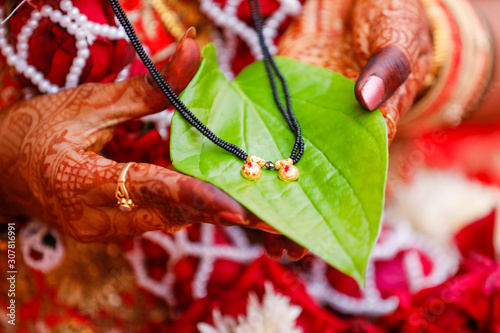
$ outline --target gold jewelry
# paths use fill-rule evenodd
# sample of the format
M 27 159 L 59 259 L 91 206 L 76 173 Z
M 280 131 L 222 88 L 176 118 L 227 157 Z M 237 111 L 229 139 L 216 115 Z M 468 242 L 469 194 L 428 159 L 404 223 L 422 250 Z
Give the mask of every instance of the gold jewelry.
M 246 160 L 247 163 L 244 164 L 241 170 L 241 174 L 245 179 L 250 180 L 257 180 L 261 177 L 262 173 L 262 167 L 279 170 L 278 172 L 278 176 L 280 180 L 288 182 L 289 181 L 296 181 L 299 177 L 299 172 L 297 168 L 293 165 L 294 163 L 292 159 L 290 158 L 285 159 L 274 162 L 267 162 L 263 159 L 257 156 L 249 155 Z
M 391 124 L 392 130 L 393 130 L 392 133 L 390 140 L 391 141 L 393 140 L 396 134 L 397 130 L 396 123 L 394 119 L 390 113 L 388 112 L 383 116 L 387 119 L 388 119 Z
M 168 31 L 175 39 L 177 41 L 181 40 L 184 35 L 185 30 L 183 26 L 176 13 L 171 9 L 168 6 L 163 0 L 150 0 L 150 2 L 157 13 L 158 13 L 161 20 L 165 27 Z
M 468 0 L 422 0 L 430 21 L 433 39 L 434 57 L 431 72 L 426 80 L 428 90 L 423 97 L 418 100 L 399 122 L 399 127 L 410 135 L 444 125 L 451 126 L 458 125 L 468 112 L 475 108 L 487 89 L 487 84 L 492 79 L 494 60 L 492 38 L 487 26 L 477 11 Z
M 115 196 L 118 201 L 119 209 L 125 212 L 129 212 L 136 207 L 135 203 L 133 201 L 130 197 L 127 189 L 125 185 L 126 179 L 126 175 L 130 167 L 136 163 L 134 162 L 129 162 L 124 166 L 119 175 L 117 187 L 115 192 Z

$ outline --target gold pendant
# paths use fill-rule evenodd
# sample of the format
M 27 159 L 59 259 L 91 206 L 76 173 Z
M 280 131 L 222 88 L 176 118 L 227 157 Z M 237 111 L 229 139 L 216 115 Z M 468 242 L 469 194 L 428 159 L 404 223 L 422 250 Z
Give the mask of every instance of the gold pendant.
M 298 179 L 299 177 L 299 173 L 298 168 L 293 165 L 285 165 L 279 169 L 278 175 L 279 179 L 286 182 L 290 181 L 294 181 Z
M 245 179 L 255 181 L 253 180 L 257 180 L 261 177 L 262 173 L 262 170 L 258 163 L 252 162 L 248 162 L 246 163 L 245 163 L 241 170 L 241 174 Z
M 299 172 L 297 168 L 293 164 L 293 160 L 290 158 L 283 160 L 276 161 L 274 164 L 271 162 L 267 162 L 263 159 L 257 156 L 249 155 L 246 160 L 248 162 L 243 165 L 241 170 L 241 174 L 245 179 L 254 181 L 259 179 L 262 174 L 262 168 L 264 166 L 278 170 L 278 176 L 280 180 L 288 182 L 289 181 L 296 181 L 299 177 Z

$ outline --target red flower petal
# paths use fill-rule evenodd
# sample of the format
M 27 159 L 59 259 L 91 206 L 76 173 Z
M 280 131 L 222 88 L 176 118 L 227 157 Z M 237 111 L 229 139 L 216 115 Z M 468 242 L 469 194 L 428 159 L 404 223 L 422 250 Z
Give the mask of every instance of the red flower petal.
M 461 253 L 464 258 L 467 258 L 474 254 L 480 254 L 493 259 L 495 257 L 494 240 L 493 241 L 496 215 L 496 211 L 494 209 L 490 214 L 468 225 L 460 230 L 455 236 L 455 242 Z

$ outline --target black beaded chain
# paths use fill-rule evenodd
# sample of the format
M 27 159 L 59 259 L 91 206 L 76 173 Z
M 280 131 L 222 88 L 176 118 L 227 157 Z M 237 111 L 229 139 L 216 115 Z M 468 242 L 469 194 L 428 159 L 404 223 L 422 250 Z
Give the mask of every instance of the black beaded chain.
M 236 145 L 227 142 L 219 138 L 194 115 L 185 105 L 173 91 L 156 68 L 144 50 L 132 26 L 125 13 L 120 5 L 118 0 L 109 0 L 111 6 L 114 12 L 124 29 L 133 47 L 142 61 L 165 96 L 176 110 L 182 115 L 184 119 L 193 126 L 208 139 L 221 148 L 231 153 L 242 160 L 246 160 L 248 154 Z M 301 130 L 291 106 L 291 101 L 285 79 L 278 69 L 265 43 L 262 31 L 262 18 L 259 1 L 257 0 L 249 0 L 251 11 L 262 52 L 263 52 L 264 62 L 272 88 L 275 101 L 289 126 L 296 136 L 296 140 L 290 158 L 297 164 L 304 151 L 304 144 L 301 134 Z M 286 110 L 279 98 L 276 85 L 274 78 L 273 69 L 282 84 L 287 106 Z
M 267 72 L 272 89 L 275 102 L 285 119 L 287 123 L 294 133 L 296 137 L 295 143 L 290 157 L 293 161 L 295 165 L 304 153 L 304 143 L 301 134 L 301 129 L 294 114 L 291 104 L 291 99 L 286 81 L 273 59 L 265 42 L 263 34 L 263 27 L 261 9 L 259 0 L 249 0 L 251 15 L 254 22 L 255 30 L 258 36 L 259 42 L 263 55 L 264 64 Z M 285 97 L 286 103 L 286 111 L 280 99 L 274 77 L 273 69 L 281 83 Z

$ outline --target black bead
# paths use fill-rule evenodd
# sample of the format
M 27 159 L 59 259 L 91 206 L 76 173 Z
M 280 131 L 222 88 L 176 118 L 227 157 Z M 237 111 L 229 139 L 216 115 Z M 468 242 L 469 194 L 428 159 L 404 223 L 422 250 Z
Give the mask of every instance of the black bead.
M 186 121 L 193 126 L 203 135 L 215 144 L 225 150 L 244 160 L 249 156 L 242 149 L 219 138 L 204 125 L 184 104 L 173 91 L 153 64 L 147 55 L 138 39 L 136 34 L 125 13 L 117 0 L 109 0 L 113 11 L 123 27 L 133 47 L 164 95 Z M 273 93 L 274 99 L 278 108 L 284 117 L 289 127 L 296 136 L 296 140 L 292 150 L 291 157 L 294 163 L 298 162 L 304 151 L 304 144 L 301 134 L 301 130 L 292 109 L 291 100 L 287 84 L 285 78 L 279 70 L 270 53 L 265 42 L 262 31 L 263 26 L 261 10 L 259 0 L 249 0 L 251 14 L 264 58 L 264 63 L 269 79 Z M 280 100 L 274 76 L 275 73 L 280 81 L 286 101 L 286 109 Z

